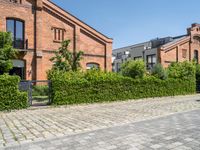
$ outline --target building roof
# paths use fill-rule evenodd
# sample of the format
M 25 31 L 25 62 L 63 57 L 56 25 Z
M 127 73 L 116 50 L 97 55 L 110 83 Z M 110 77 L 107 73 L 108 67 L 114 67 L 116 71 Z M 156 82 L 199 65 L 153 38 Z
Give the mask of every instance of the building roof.
M 151 41 L 149 41 L 145 42 L 136 44 L 123 47 L 115 49 L 112 50 L 115 51 L 116 51 L 124 49 L 128 49 L 131 48 L 129 49 L 136 47 L 138 47 L 146 44 Z
M 121 50 L 130 49 L 136 47 L 137 47 L 148 44 L 149 43 L 151 43 L 151 48 L 156 48 L 163 47 L 171 45 L 177 42 L 178 41 L 179 41 L 189 36 L 187 35 L 181 35 L 179 36 L 172 37 L 168 36 L 170 37 L 158 38 L 152 39 L 152 40 L 141 43 L 128 46 L 120 48 L 115 49 L 112 51 L 116 51 L 114 52 Z
M 69 17 L 70 15 L 70 18 L 67 18 L 71 20 L 72 17 L 73 21 L 76 20 L 76 23 L 81 26 L 85 29 L 89 29 L 88 28 L 92 30 L 98 34 L 99 36 L 104 37 L 104 38 L 109 40 L 111 43 L 113 39 L 108 37 L 102 33 L 98 31 L 92 27 L 81 20 L 67 11 L 56 4 L 50 0 L 43 0 L 43 1 L 50 9 L 50 5 L 46 4 L 48 3 L 53 5 L 56 9 L 60 11 L 59 13 L 60 15 L 64 15 L 64 17 L 66 13 Z M 63 12 L 65 13 L 62 13 Z
M 189 38 L 189 36 L 188 35 L 184 35 L 182 36 L 174 37 L 174 40 L 170 42 L 163 45 L 162 46 L 161 48 L 164 49 L 173 45 L 177 43 L 177 42 L 181 42 L 181 41 Z

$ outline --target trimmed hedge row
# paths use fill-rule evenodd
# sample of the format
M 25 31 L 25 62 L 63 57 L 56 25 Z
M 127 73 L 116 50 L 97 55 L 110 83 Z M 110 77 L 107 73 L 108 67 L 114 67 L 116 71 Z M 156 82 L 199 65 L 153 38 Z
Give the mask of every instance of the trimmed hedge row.
M 28 98 L 27 93 L 19 91 L 18 86 L 20 79 L 19 77 L 15 76 L 4 75 L 0 75 L 0 111 L 10 110 L 17 109 L 27 108 L 28 106 Z
M 33 86 L 32 96 L 47 96 L 49 94 L 49 90 L 48 86 L 44 85 L 35 85 L 37 86 Z
M 64 77 L 60 78 L 59 77 L 55 78 L 52 78 L 52 89 L 53 105 L 65 105 L 85 103 L 105 102 L 110 101 L 122 100 L 135 99 L 155 97 L 170 96 L 181 95 L 192 94 L 196 92 L 196 87 L 195 80 L 189 80 L 173 79 L 161 80 L 154 77 L 150 77 L 142 79 L 134 79 L 126 77 L 118 77 L 98 78 L 98 80 L 86 80 L 88 79 L 68 80 Z

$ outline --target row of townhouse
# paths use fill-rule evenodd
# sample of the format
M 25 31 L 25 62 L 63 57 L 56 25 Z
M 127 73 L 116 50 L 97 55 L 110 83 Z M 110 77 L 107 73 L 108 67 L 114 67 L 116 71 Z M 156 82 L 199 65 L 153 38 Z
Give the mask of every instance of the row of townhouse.
M 146 63 L 147 69 L 151 69 L 155 64 L 159 63 L 163 65 L 164 67 L 168 67 L 172 62 L 176 62 L 189 61 L 196 60 L 199 64 L 200 38 L 200 24 L 194 23 L 191 27 L 187 29 L 187 33 L 188 34 L 175 37 L 171 37 L 159 38 L 151 40 L 146 42 L 125 47 L 116 49 L 113 50 L 113 71 L 118 72 L 120 71 L 120 68 L 121 64 L 128 60 L 134 60 L 141 59 L 145 61 Z

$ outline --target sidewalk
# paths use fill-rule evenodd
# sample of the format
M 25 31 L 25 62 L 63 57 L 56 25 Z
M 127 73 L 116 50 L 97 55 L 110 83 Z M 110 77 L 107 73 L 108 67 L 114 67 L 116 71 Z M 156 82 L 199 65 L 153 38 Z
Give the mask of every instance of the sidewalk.
M 16 111 L 8 113 L 0 113 L 0 147 L 11 146 L 38 141 L 46 140 L 52 138 L 59 137 L 101 129 L 111 127 L 123 125 L 135 122 L 173 114 L 178 112 L 182 112 L 199 109 L 200 107 L 200 95 L 191 95 L 189 96 L 168 97 L 151 99 L 126 101 L 122 102 L 118 102 L 99 104 L 95 104 L 75 106 L 52 108 L 29 110 L 24 110 Z
M 127 124 L 121 126 L 117 126 L 93 131 L 69 136 L 65 136 L 60 138 L 49 139 L 44 141 L 36 142 L 29 144 L 24 144 L 20 146 L 11 147 L 6 149 L 7 150 L 17 149 L 24 150 L 200 150 L 200 117 L 199 119 L 200 112 L 200 108 L 199 110 L 191 111 L 183 113 L 178 113 L 164 117 L 159 118 L 150 120 Z

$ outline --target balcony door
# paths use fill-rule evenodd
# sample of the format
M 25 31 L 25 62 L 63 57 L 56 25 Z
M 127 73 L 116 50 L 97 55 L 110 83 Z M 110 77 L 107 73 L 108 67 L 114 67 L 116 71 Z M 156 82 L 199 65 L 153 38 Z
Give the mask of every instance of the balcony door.
M 6 26 L 7 32 L 11 32 L 13 40 L 13 47 L 17 49 L 24 49 L 24 22 L 20 20 L 19 20 L 10 18 L 6 20 Z

